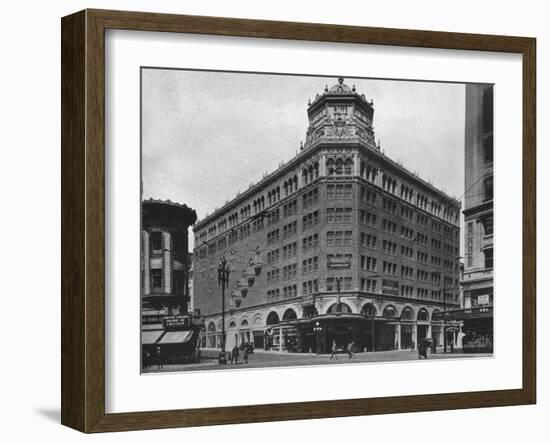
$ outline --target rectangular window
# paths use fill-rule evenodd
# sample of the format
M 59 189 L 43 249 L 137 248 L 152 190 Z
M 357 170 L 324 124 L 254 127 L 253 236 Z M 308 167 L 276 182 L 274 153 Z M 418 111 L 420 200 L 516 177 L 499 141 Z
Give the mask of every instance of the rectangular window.
M 493 267 L 493 249 L 488 249 L 484 251 L 485 264 L 485 268 L 488 269 L 492 269 Z
M 352 232 L 350 231 L 345 231 L 344 234 L 344 245 L 348 246 L 351 245 L 352 245 Z
M 352 290 L 352 278 L 350 277 L 347 277 L 343 278 L 343 290 L 350 291 L 348 290 Z
M 349 200 L 353 199 L 352 198 L 352 186 L 351 184 L 348 184 L 344 185 L 344 199 Z
M 319 192 L 318 188 L 314 188 L 303 195 L 302 200 L 304 209 L 310 207 L 318 202 L 319 198 Z
M 377 194 L 373 191 L 369 189 L 363 187 L 362 189 L 361 187 L 361 200 L 371 205 L 376 205 L 377 198 Z
M 484 187 L 484 201 L 488 201 L 493 199 L 493 176 L 486 178 L 483 183 Z
M 360 239 L 361 243 L 361 247 L 369 248 L 372 249 L 376 249 L 377 245 L 376 244 L 376 236 L 368 234 L 361 232 Z
M 489 86 L 483 90 L 482 104 L 483 120 L 483 129 L 484 133 L 493 132 L 493 87 Z
M 493 163 L 493 135 L 491 135 L 484 139 L 483 144 L 483 151 L 484 161 L 487 165 Z
M 162 250 L 162 232 L 157 231 L 155 232 L 151 232 L 150 236 L 151 250 L 154 252 L 158 252 Z
M 163 284 L 162 283 L 162 269 L 154 269 L 152 270 L 151 271 L 152 283 L 152 287 L 155 288 L 162 288 Z

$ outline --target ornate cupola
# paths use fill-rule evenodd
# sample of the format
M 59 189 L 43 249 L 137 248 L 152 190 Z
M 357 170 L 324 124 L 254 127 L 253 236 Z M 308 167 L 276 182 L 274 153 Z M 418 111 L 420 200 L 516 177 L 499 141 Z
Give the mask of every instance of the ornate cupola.
M 344 83 L 344 78 L 339 78 L 338 83 L 330 88 L 326 86 L 323 94 L 316 96 L 313 102 L 308 102 L 308 111 L 309 124 L 304 149 L 324 141 L 332 143 L 342 141 L 351 142 L 355 141 L 363 143 L 373 148 L 377 148 L 374 141 L 373 118 L 374 111 L 372 99 L 369 103 L 364 96 L 356 92 L 355 86 L 350 87 Z

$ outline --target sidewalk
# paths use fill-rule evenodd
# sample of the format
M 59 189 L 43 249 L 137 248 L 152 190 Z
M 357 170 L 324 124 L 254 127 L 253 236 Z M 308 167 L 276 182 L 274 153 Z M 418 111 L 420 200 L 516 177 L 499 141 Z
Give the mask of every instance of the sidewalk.
M 347 353 L 338 353 L 338 359 L 330 359 L 330 354 L 293 353 L 261 350 L 257 350 L 249 356 L 249 363 L 244 365 L 242 353 L 239 357 L 239 363 L 233 366 L 229 362 L 225 365 L 219 365 L 217 358 L 220 350 L 214 349 L 201 350 L 202 358 L 200 363 L 189 364 L 167 365 L 161 370 L 157 370 L 155 366 L 144 369 L 144 373 L 150 373 L 184 371 L 238 369 L 250 368 L 283 367 L 315 365 L 326 365 L 358 363 L 416 361 L 420 363 L 426 359 L 418 359 L 418 351 L 404 350 L 396 350 L 361 353 L 354 353 L 352 358 L 348 357 Z M 487 354 L 453 353 L 445 353 L 441 351 L 434 354 L 428 353 L 428 360 L 489 357 L 493 354 Z M 203 353 L 209 353 L 206 357 Z

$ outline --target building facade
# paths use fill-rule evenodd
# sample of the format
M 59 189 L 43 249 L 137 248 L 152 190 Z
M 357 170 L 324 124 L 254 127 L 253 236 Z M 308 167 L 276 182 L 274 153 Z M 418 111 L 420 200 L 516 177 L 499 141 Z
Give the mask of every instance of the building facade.
M 187 206 L 173 202 L 150 199 L 142 202 L 141 263 L 141 326 L 142 370 L 146 370 L 151 366 L 160 364 L 196 362 L 198 358 L 196 348 L 200 338 L 202 319 L 189 310 L 189 302 L 190 298 L 188 282 L 190 277 L 188 229 L 197 219 L 196 212 Z
M 197 219 L 196 212 L 185 205 L 172 202 L 149 199 L 142 202 L 141 281 L 141 290 L 142 310 L 145 312 L 149 310 L 165 310 L 171 314 L 187 312 L 189 299 L 187 287 L 189 265 L 188 260 L 188 229 Z
M 453 316 L 464 323 L 463 331 L 466 336 L 465 351 L 468 346 L 472 348 L 478 347 L 492 350 L 493 342 L 493 190 L 493 85 L 469 84 L 466 88 L 465 157 L 465 192 L 464 212 L 465 222 L 464 237 L 465 241 L 464 274 L 461 283 L 463 290 L 463 308 Z
M 219 347 L 221 343 L 222 299 L 217 280 L 217 268 L 222 254 L 230 264 L 231 272 L 225 308 L 227 347 L 249 341 L 257 348 L 305 352 L 328 352 L 333 340 L 340 348 L 353 341 L 358 351 L 412 348 L 422 339 L 433 336 L 441 345 L 443 341 L 442 311 L 458 307 L 459 267 L 459 229 L 460 203 L 386 156 L 376 144 L 373 126 L 374 104 L 340 78 L 337 84 L 318 95 L 308 106 L 309 125 L 305 144 L 295 157 L 213 213 L 195 224 L 194 271 L 194 304 L 205 317 L 205 347 Z

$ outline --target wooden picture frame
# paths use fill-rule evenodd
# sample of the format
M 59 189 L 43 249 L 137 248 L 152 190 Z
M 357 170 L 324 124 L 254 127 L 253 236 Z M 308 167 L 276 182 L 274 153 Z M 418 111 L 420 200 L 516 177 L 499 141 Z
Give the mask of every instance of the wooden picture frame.
M 536 401 L 536 95 L 536 42 L 534 38 L 316 24 L 98 10 L 85 10 L 62 18 L 62 330 L 62 424 L 86 432 L 98 432 L 301 419 L 531 404 Z M 105 410 L 105 141 L 105 33 L 107 29 L 133 30 L 349 43 L 514 53 L 523 55 L 523 219 L 523 383 L 519 389 L 290 403 L 108 414 Z

